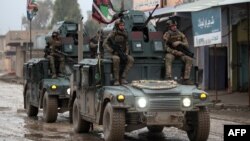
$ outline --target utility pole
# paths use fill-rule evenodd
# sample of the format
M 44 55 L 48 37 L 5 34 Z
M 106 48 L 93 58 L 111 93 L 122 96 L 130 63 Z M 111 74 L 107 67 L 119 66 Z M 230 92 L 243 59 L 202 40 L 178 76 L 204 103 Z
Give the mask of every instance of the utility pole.
M 29 45 L 30 53 L 30 60 L 32 57 L 32 32 L 31 34 L 32 26 L 32 17 L 30 20 L 30 41 Z
M 81 17 L 80 21 L 79 19 L 78 28 L 78 64 L 83 58 L 83 22 L 82 24 L 83 17 Z

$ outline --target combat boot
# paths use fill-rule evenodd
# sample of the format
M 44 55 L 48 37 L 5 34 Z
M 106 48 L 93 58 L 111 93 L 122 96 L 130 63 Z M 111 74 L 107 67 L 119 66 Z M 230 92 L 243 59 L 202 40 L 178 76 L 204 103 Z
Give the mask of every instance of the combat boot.
M 128 84 L 128 81 L 124 78 L 122 78 L 121 83 L 124 84 Z
M 173 80 L 172 77 L 168 76 L 165 76 L 165 80 Z
M 124 84 L 128 84 L 128 82 L 125 78 L 127 77 L 128 73 L 128 69 L 125 69 L 122 75 L 121 83 Z
M 59 73 L 58 76 L 63 77 L 65 73 Z
M 183 84 L 186 85 L 194 85 L 194 83 L 189 79 L 184 79 Z
M 53 79 L 57 78 L 56 74 L 53 74 L 52 76 L 52 80 Z
M 115 86 L 119 86 L 120 84 L 118 80 L 115 80 L 113 85 Z

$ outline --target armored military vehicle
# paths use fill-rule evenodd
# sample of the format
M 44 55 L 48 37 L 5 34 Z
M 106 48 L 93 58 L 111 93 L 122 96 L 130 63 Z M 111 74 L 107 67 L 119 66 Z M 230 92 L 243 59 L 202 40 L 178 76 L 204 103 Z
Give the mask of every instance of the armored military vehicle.
M 78 24 L 73 22 L 66 21 L 62 21 L 57 23 L 53 28 L 46 38 L 47 43 L 53 31 L 58 31 L 63 45 L 61 50 L 58 50 L 58 53 L 65 55 L 65 64 L 66 74 L 62 76 L 58 76 L 57 78 L 52 79 L 49 61 L 46 57 L 44 58 L 33 58 L 24 64 L 24 77 L 25 79 L 23 95 L 24 99 L 24 107 L 29 117 L 37 116 L 39 108 L 43 108 L 43 117 L 46 122 L 55 122 L 57 118 L 58 113 L 64 112 L 68 110 L 68 103 L 70 96 L 70 82 L 69 78 L 72 71 L 73 66 L 77 61 L 77 42 L 78 44 L 77 38 Z M 84 51 L 89 51 L 88 46 L 84 46 Z M 46 49 L 45 51 L 45 57 L 46 55 Z
M 190 140 L 195 141 L 202 141 L 208 138 L 210 127 L 210 120 L 207 106 L 209 101 L 208 95 L 205 91 L 198 89 L 196 85 L 183 85 L 173 80 L 164 80 L 165 68 L 164 62 L 165 54 L 162 37 L 163 33 L 155 30 L 154 26 L 149 22 L 142 11 L 128 11 L 123 18 L 129 38 L 130 54 L 134 57 L 135 61 L 133 68 L 129 73 L 129 79 L 130 83 L 126 85 L 112 86 L 112 60 L 106 55 L 100 59 L 90 59 L 86 58 L 74 66 L 74 74 L 73 85 L 75 88 L 71 93 L 73 109 L 73 127 L 75 132 L 89 132 L 90 128 L 93 124 L 103 125 L 104 137 L 105 141 L 122 141 L 124 133 L 146 127 L 148 128 L 149 132 L 162 132 L 163 128 L 172 126 L 177 127 L 186 131 Z M 180 79 L 183 66 L 181 62 L 177 61 L 173 66 L 175 78 Z M 192 68 L 192 79 L 197 82 L 198 69 Z

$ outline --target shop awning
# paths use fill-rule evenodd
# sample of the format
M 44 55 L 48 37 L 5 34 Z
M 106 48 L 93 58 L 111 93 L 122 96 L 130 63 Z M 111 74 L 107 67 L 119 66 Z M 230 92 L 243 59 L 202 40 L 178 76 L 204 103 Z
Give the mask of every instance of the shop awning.
M 180 5 L 173 7 L 168 7 L 157 9 L 153 15 L 153 17 L 160 17 L 173 14 L 180 12 L 191 12 L 198 11 L 212 7 L 220 5 L 219 4 L 219 2 L 225 1 L 223 0 L 201 0 L 194 2 Z
M 153 17 L 162 17 L 167 16 L 176 15 L 176 13 L 187 12 L 193 12 L 202 10 L 217 6 L 229 5 L 234 4 L 245 3 L 250 2 L 250 0 L 201 0 L 190 3 L 184 4 L 173 7 L 166 7 L 158 9 L 154 12 Z
M 156 9 L 152 16 L 155 17 L 169 16 L 172 12 L 173 14 L 172 10 L 173 12 L 174 7 L 166 7 L 162 8 Z M 149 16 L 149 12 L 145 12 L 146 15 Z M 150 12 L 152 12 L 151 10 Z
M 229 5 L 234 4 L 245 3 L 250 2 L 250 0 L 224 0 L 222 2 L 218 2 L 220 3 L 218 4 L 222 6 L 223 5 Z

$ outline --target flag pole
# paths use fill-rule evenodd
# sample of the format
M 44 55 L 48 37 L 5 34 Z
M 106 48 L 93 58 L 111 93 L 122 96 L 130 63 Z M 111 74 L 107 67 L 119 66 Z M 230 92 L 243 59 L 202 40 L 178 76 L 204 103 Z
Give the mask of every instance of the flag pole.
M 32 17 L 30 20 L 30 41 L 29 45 L 30 53 L 30 60 L 32 57 L 32 32 L 31 34 L 32 26 Z

